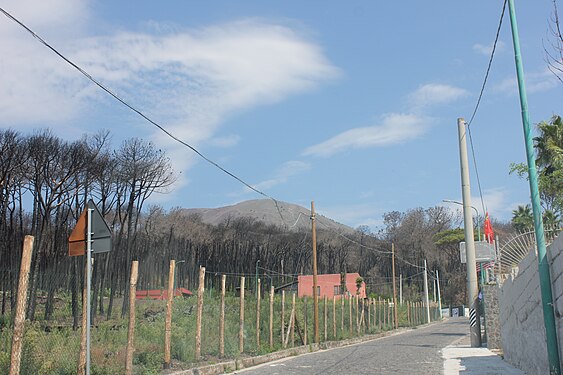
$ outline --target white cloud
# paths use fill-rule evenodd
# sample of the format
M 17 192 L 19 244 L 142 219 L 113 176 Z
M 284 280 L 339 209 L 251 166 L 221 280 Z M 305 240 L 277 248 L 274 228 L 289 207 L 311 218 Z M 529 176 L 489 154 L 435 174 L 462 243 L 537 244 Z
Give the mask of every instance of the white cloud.
M 0 111 L 2 117 L 0 125 L 20 128 L 33 125 L 46 126 L 75 119 L 80 112 L 84 93 L 81 81 L 67 64 L 63 62 L 22 28 L 2 14 L 0 18 L 0 74 Z M 52 40 L 55 46 L 67 45 L 70 35 L 76 36 L 82 34 L 84 25 L 88 18 L 88 3 L 84 1 L 74 1 L 56 0 L 47 2 L 24 0 L 20 1 L 10 1 L 2 6 L 6 11 L 36 30 L 38 34 Z
M 223 136 L 211 139 L 208 143 L 213 146 L 218 147 L 225 148 L 232 147 L 236 145 L 237 145 L 240 140 L 240 136 L 234 134 L 230 134 L 232 135 Z
M 378 226 L 383 225 L 383 218 L 382 220 L 383 211 L 371 205 L 360 204 L 362 205 L 351 205 L 327 207 L 320 205 L 317 211 L 324 216 L 328 217 L 338 222 L 349 226 L 353 228 L 356 228 L 361 225 L 368 225 L 375 232 Z
M 292 177 L 307 171 L 311 168 L 311 165 L 308 163 L 300 161 L 288 161 L 283 164 L 276 172 L 272 178 L 253 185 L 253 187 L 259 190 L 266 190 L 270 189 L 275 186 L 285 183 Z M 251 189 L 245 188 L 245 192 L 249 192 Z
M 89 17 L 87 2 L 76 3 L 58 0 L 60 7 L 35 6 L 37 2 L 13 8 L 32 29 L 38 24 L 46 39 L 98 80 L 184 141 L 199 148 L 207 142 L 212 145 L 225 147 L 236 144 L 238 137 L 230 136 L 213 138 L 226 118 L 234 113 L 277 101 L 313 88 L 339 75 L 338 69 L 331 65 L 317 45 L 288 27 L 254 19 L 245 20 L 192 30 L 182 30 L 168 26 L 160 29 L 152 22 L 148 33 L 122 31 L 113 35 L 86 37 Z M 27 127 L 49 126 L 59 132 L 72 127 L 78 133 L 91 129 L 80 129 L 80 116 L 96 114 L 109 108 L 121 106 L 14 24 L 6 20 L 0 23 L 0 82 L 0 126 Z M 154 142 L 167 150 L 177 171 L 185 170 L 193 164 L 194 158 L 187 150 L 136 117 L 132 117 L 145 135 L 151 132 Z M 70 24 L 66 19 L 79 20 Z
M 489 213 L 490 217 L 505 220 L 509 219 L 515 204 L 509 204 L 508 202 L 509 190 L 499 187 L 484 190 L 483 198 L 483 202 L 485 206 L 485 210 Z M 484 217 L 483 207 L 480 196 L 471 196 L 471 206 L 476 209 L 480 217 Z M 462 205 L 449 202 L 441 202 L 442 205 L 450 208 L 455 211 L 462 211 Z M 461 203 L 463 199 L 459 198 L 454 200 Z M 475 214 L 475 209 L 471 209 L 474 216 Z
M 425 107 L 432 105 L 443 104 L 449 103 L 465 97 L 469 94 L 466 90 L 449 85 L 435 83 L 431 83 L 420 86 L 419 88 L 409 95 L 409 101 L 413 106 L 418 108 Z
M 477 43 L 473 45 L 473 51 L 479 54 L 485 55 L 488 56 L 492 53 L 493 43 L 489 44 L 490 45 L 485 45 Z M 501 52 L 505 50 L 505 43 L 501 41 L 498 41 L 497 44 L 496 49 L 496 53 Z
M 428 126 L 428 120 L 423 117 L 407 114 L 402 114 L 394 113 L 384 117 L 381 125 L 351 129 L 335 136 L 321 143 L 309 147 L 302 153 L 305 155 L 328 157 L 340 152 L 350 149 L 357 149 L 386 146 L 390 145 L 403 143 L 419 137 L 426 133 Z
M 526 89 L 528 93 L 538 93 L 550 90 L 556 87 L 560 84 L 557 78 L 548 68 L 539 72 L 532 72 L 525 75 Z M 499 83 L 493 86 L 493 90 L 498 93 L 510 95 L 518 95 L 518 87 L 517 78 L 514 76 L 503 80 Z

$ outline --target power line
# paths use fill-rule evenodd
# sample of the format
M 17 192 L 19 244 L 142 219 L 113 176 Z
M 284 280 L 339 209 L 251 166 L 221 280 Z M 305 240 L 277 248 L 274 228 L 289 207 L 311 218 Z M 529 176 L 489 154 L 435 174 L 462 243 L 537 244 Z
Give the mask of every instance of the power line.
M 101 83 L 85 70 L 65 56 L 27 26 L 4 9 L 0 7 L 0 11 L 11 20 L 18 24 L 42 44 L 78 71 L 94 84 L 111 96 L 123 105 L 163 132 L 170 138 L 188 148 L 200 157 L 207 162 L 253 191 L 273 201 L 283 224 L 287 227 L 277 200 L 260 190 L 256 188 L 206 156 L 193 146 L 179 138 L 167 130 L 161 125 L 130 104 Z
M 489 60 L 488 65 L 486 72 L 480 92 L 477 102 L 469 122 L 468 127 L 472 124 L 479 107 L 484 91 L 487 82 L 495 52 L 499 37 L 501 28 L 506 6 L 507 0 L 503 1 L 503 6 L 498 26 L 495 39 Z
M 471 129 L 471 125 L 475 117 L 479 107 L 489 75 L 493 60 L 499 38 L 505 11 L 506 7 L 507 0 L 504 0 L 501 15 L 499 21 L 493 46 L 484 78 L 483 82 L 478 99 L 470 119 L 467 125 L 468 129 L 473 162 L 475 167 L 475 170 L 477 181 L 479 191 L 483 214 L 485 214 L 485 207 L 481 185 L 478 171 L 474 148 L 472 137 Z

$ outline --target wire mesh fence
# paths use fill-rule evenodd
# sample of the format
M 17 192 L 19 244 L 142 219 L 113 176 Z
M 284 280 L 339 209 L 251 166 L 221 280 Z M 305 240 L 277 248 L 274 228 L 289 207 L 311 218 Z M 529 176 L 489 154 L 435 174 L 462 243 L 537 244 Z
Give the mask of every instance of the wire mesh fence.
M 140 266 L 139 279 L 161 279 L 160 288 L 136 290 L 132 368 L 134 374 L 147 374 L 160 371 L 166 363 L 168 349 L 169 366 L 176 369 L 185 369 L 204 363 L 215 363 L 223 360 L 263 354 L 287 348 L 312 344 L 315 340 L 315 326 L 313 296 L 297 297 L 296 285 L 276 289 L 271 278 L 263 283 L 258 278 L 239 275 L 203 272 L 204 278 L 199 293 L 185 289 L 183 280 L 173 280 L 172 305 L 168 303 L 170 289 L 166 288 L 169 276 L 144 275 Z M 36 307 L 45 310 L 49 293 L 54 294 L 50 315 L 26 323 L 20 368 L 21 374 L 76 374 L 79 363 L 82 333 L 82 289 L 74 296 L 65 287 L 55 288 L 49 286 L 49 278 L 59 280 L 47 271 L 37 276 Z M 364 298 L 349 296 L 320 296 L 318 307 L 318 337 L 321 342 L 341 340 L 427 323 L 427 309 L 421 302 L 406 302 L 396 305 L 390 300 L 379 298 Z M 116 294 L 111 301 L 113 306 L 109 315 L 110 292 L 103 289 L 92 301 L 91 354 L 91 374 L 124 373 L 128 340 L 128 323 L 132 316 L 123 311 L 125 294 Z M 8 373 L 12 343 L 14 311 L 10 292 L 2 291 L 3 309 L 0 318 L 0 373 Z M 170 344 L 166 346 L 166 319 L 170 311 Z M 431 320 L 440 319 L 437 306 L 430 306 Z M 80 274 L 65 274 L 68 280 L 74 277 L 84 280 Z M 201 306 L 201 316 L 198 321 L 198 299 Z M 195 339 L 200 331 L 200 343 Z

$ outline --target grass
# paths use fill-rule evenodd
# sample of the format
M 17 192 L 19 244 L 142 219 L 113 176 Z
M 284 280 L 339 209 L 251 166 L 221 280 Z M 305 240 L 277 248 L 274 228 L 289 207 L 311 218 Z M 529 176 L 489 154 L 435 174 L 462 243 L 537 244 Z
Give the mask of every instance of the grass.
M 264 354 L 282 349 L 281 324 L 281 296 L 274 297 L 273 346 L 269 343 L 269 326 L 270 310 L 268 293 L 260 303 L 260 346 L 256 340 L 256 316 L 257 302 L 253 295 L 245 299 L 244 338 L 244 353 L 239 353 L 239 298 L 233 295 L 226 295 L 225 322 L 225 356 L 221 359 L 219 348 L 219 333 L 220 301 L 218 293 L 205 293 L 203 310 L 201 360 L 198 364 L 195 359 L 195 340 L 197 305 L 197 297 L 176 298 L 173 305 L 171 351 L 173 368 L 189 368 L 201 364 L 217 363 L 224 360 Z M 79 355 L 81 330 L 72 331 L 72 317 L 68 308 L 68 296 L 61 296 L 55 313 L 56 321 L 26 322 L 21 365 L 21 374 L 75 374 Z M 164 350 L 164 331 L 166 311 L 166 301 L 144 301 L 137 301 L 136 311 L 134 369 L 135 374 L 160 374 L 163 366 Z M 127 337 L 127 319 L 119 319 L 120 312 L 116 311 L 111 320 L 95 319 L 95 324 L 91 331 L 91 371 L 92 375 L 119 374 L 124 372 Z M 372 326 L 358 334 L 356 322 L 357 316 L 356 305 L 352 304 L 352 331 L 350 331 L 350 319 L 349 300 L 346 300 L 344 310 L 339 299 L 336 305 L 336 315 L 333 316 L 332 300 L 328 300 L 327 337 L 329 341 L 346 339 L 369 333 L 376 333 L 391 329 L 391 323 L 384 324 L 376 319 L 382 315 L 373 316 L 373 305 L 370 310 Z M 303 335 L 307 325 L 307 344 L 312 343 L 314 337 L 313 298 L 296 300 L 296 316 Z M 10 316 L 1 317 L 3 323 L 0 327 L 0 373 L 9 373 L 12 330 L 10 324 Z M 324 342 L 324 306 L 321 298 L 319 302 L 319 337 Z M 400 326 L 408 326 L 406 306 L 402 305 L 398 311 Z M 285 314 L 286 336 L 291 310 L 291 298 L 286 298 Z M 299 336 L 296 332 L 294 345 L 289 339 L 288 348 L 301 345 Z M 333 331 L 334 317 L 336 321 L 337 335 Z M 344 331 L 340 328 L 344 313 Z M 366 310 L 364 318 L 367 326 L 368 319 Z

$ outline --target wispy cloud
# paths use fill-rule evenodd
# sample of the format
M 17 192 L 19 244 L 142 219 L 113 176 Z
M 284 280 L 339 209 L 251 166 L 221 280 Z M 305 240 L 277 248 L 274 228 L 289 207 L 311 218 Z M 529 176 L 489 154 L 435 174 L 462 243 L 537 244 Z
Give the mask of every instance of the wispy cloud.
M 237 145 L 240 140 L 240 136 L 232 134 L 230 135 L 218 137 L 211 139 L 208 143 L 213 146 L 218 147 L 225 148 L 232 147 L 236 145 Z
M 529 93 L 538 93 L 550 90 L 556 87 L 560 84 L 557 78 L 548 68 L 539 72 L 531 72 L 526 75 L 526 88 Z M 493 86 L 493 90 L 498 93 L 510 95 L 518 95 L 518 85 L 516 77 L 511 77 L 503 80 L 499 83 Z
M 77 2 L 80 6 L 57 0 L 58 8 L 50 3 L 46 16 L 39 11 L 47 11 L 35 1 L 27 7 L 18 6 L 11 10 L 31 27 L 36 29 L 59 49 L 103 84 L 156 120 L 179 138 L 195 146 L 210 144 L 223 147 L 231 146 L 239 142 L 236 136 L 216 136 L 221 125 L 230 115 L 262 105 L 276 102 L 311 89 L 339 75 L 339 70 L 330 63 L 319 46 L 289 27 L 259 19 L 248 19 L 196 29 L 182 29 L 168 26 L 160 28 L 153 22 L 146 32 L 121 31 L 111 35 L 88 37 L 89 10 L 87 1 Z M 115 103 L 79 74 L 15 25 L 1 21 L 0 26 L 0 82 L 0 99 L 1 125 L 23 127 L 49 126 L 60 131 L 65 127 L 72 127 L 79 133 L 89 129 L 80 129 L 79 115 L 100 113 Z M 193 155 L 147 124 L 146 131 L 160 147 L 166 148 L 177 170 L 185 170 L 193 164 Z M 64 23 L 69 19 L 79 19 L 74 24 Z M 77 29 L 82 31 L 71 39 Z
M 483 198 L 483 202 L 485 206 L 485 210 L 489 213 L 490 216 L 498 219 L 505 220 L 510 219 L 512 211 L 517 204 L 508 202 L 509 196 L 509 192 L 506 188 L 498 187 L 484 190 Z M 471 199 L 471 204 L 477 211 L 480 217 L 484 217 L 483 206 L 480 196 L 473 196 Z M 442 202 L 442 206 L 450 207 L 453 211 L 458 211 L 462 210 L 462 205 L 454 203 Z M 463 199 L 459 198 L 454 200 L 461 203 Z M 472 209 L 473 214 L 476 212 Z
M 469 95 L 468 91 L 454 86 L 435 83 L 430 83 L 421 86 L 407 97 L 410 103 L 415 107 L 420 109 L 421 108 L 433 105 L 443 104 L 447 104 Z
M 472 46 L 474 52 L 484 55 L 488 56 L 491 54 L 493 47 L 493 43 L 486 45 L 485 45 L 477 43 Z M 496 52 L 500 52 L 504 51 L 506 46 L 505 43 L 499 40 L 496 47 Z
M 337 135 L 321 143 L 311 146 L 304 150 L 303 155 L 326 157 L 351 149 L 360 149 L 372 147 L 379 147 L 403 143 L 419 137 L 427 132 L 428 126 L 428 121 L 426 118 L 414 115 L 393 113 L 384 117 L 381 125 L 376 125 L 368 127 L 354 128 Z
M 374 207 L 376 206 L 361 204 L 363 205 L 353 205 L 335 206 L 329 207 L 319 206 L 318 211 L 319 213 L 336 221 L 342 223 L 356 229 L 359 225 L 366 225 L 371 227 L 372 231 L 376 231 L 378 226 L 383 225 L 382 213 L 383 215 L 383 210 Z
M 267 180 L 258 183 L 252 186 L 259 190 L 267 190 L 272 188 L 275 186 L 286 183 L 290 178 L 294 176 L 302 173 L 308 171 L 312 166 L 308 163 L 300 161 L 288 161 L 283 164 L 276 172 L 273 177 Z M 250 189 L 246 188 L 245 191 L 246 192 L 250 191 Z

